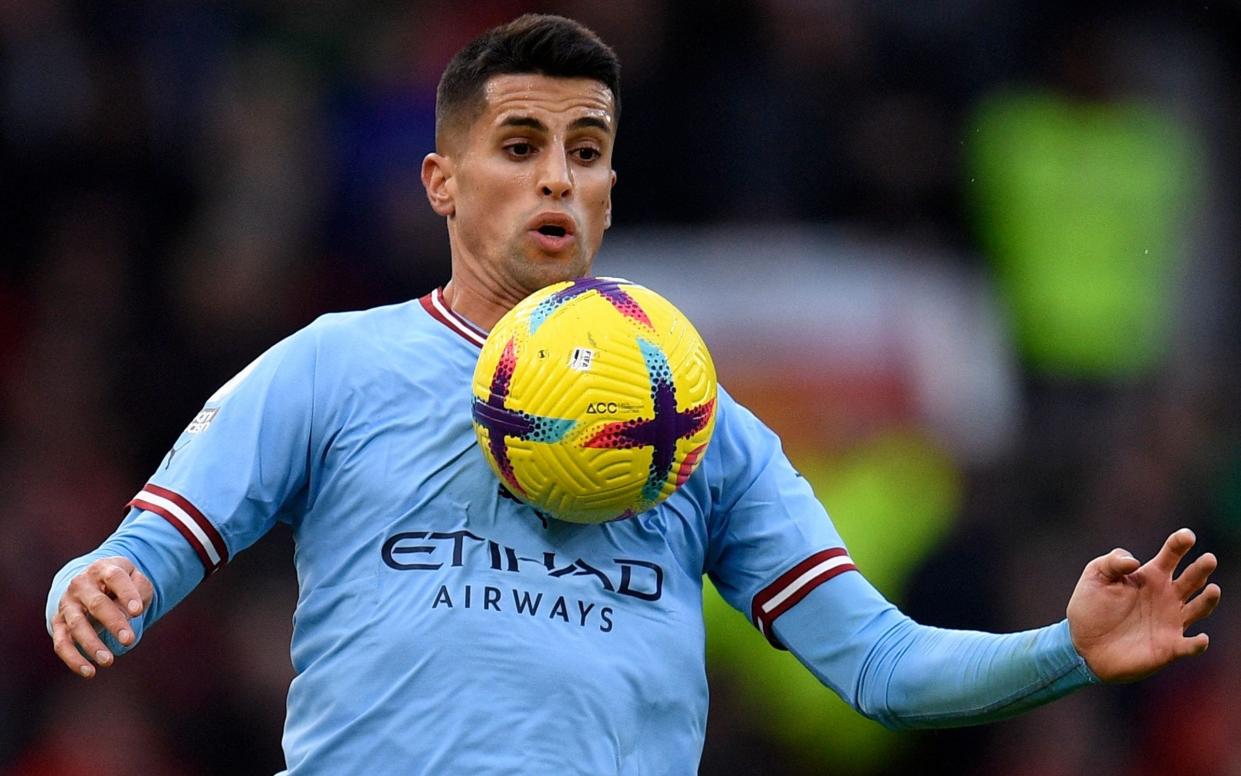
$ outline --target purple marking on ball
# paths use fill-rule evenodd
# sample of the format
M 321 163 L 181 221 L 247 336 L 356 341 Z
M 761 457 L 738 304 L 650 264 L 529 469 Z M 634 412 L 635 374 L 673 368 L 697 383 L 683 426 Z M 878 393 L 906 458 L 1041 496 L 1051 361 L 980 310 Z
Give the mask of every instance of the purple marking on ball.
M 623 449 L 648 446 L 653 448 L 650 470 L 642 495 L 645 500 L 654 502 L 671 471 L 675 455 L 677 440 L 691 436 L 706 426 L 714 407 L 714 400 L 681 412 L 676 409 L 675 388 L 666 357 L 656 345 L 639 338 L 638 342 L 644 354 L 650 378 L 654 417 L 608 423 L 583 444 L 588 447 Z
M 527 495 L 516 477 L 508 452 L 507 439 L 511 437 L 523 440 L 552 443 L 560 441 L 574 425 L 574 420 L 537 416 L 508 408 L 506 404 L 516 363 L 516 343 L 511 338 L 506 345 L 493 375 L 488 398 L 485 402 L 475 397 L 472 404 L 472 414 L 475 422 L 487 429 L 488 447 L 504 480 L 516 491 L 522 495 Z
M 590 277 L 574 280 L 573 284 L 550 295 L 539 303 L 532 312 L 530 318 L 530 333 L 534 333 L 550 315 L 570 300 L 590 291 L 596 291 L 624 316 L 650 329 L 654 328 L 646 313 L 632 296 L 621 287 L 628 282 L 619 279 Z

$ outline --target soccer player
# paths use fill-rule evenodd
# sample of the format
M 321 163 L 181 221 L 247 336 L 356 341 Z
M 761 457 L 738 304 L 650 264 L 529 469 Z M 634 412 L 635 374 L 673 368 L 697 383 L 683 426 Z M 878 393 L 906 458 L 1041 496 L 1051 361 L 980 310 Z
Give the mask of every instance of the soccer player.
M 137 495 L 121 525 L 97 550 L 70 562 L 53 580 L 46 614 L 56 653 L 71 670 L 87 678 L 111 664 L 200 582 L 282 520 L 292 526 L 299 586 L 291 655 L 296 674 L 289 691 L 283 745 L 290 774 L 407 773 L 694 773 L 702 751 L 707 707 L 701 591 L 703 574 L 778 648 L 789 649 L 819 678 L 863 713 L 891 727 L 964 725 L 1010 716 L 1094 682 L 1133 680 L 1207 647 L 1207 636 L 1183 634 L 1216 607 L 1221 591 L 1207 580 L 1217 561 L 1204 553 L 1175 576 L 1195 537 L 1182 528 L 1145 565 L 1119 548 L 1088 563 L 1061 622 L 1019 634 L 940 630 L 914 623 L 878 594 L 857 570 L 821 504 L 783 456 L 777 438 L 721 388 L 715 436 L 698 471 L 660 507 L 630 519 L 594 526 L 547 520 L 503 493 L 476 446 L 470 415 L 470 379 L 488 327 L 524 296 L 554 281 L 587 276 L 611 218 L 612 156 L 620 107 L 617 59 L 591 32 L 564 18 L 530 15 L 489 31 L 469 44 L 449 63 L 438 90 L 436 152 L 426 156 L 421 173 L 432 209 L 446 219 L 451 243 L 452 281 L 419 300 L 361 312 L 325 316 L 271 348 L 211 396 Z

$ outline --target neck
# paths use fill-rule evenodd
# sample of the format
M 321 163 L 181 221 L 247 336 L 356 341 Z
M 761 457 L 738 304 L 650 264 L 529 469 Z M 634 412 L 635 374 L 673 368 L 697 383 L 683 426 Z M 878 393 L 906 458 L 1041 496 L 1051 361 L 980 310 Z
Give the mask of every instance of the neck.
M 495 324 L 515 303 L 506 303 L 478 293 L 467 286 L 454 280 L 450 280 L 443 290 L 443 298 L 445 303 L 453 312 L 486 331 L 490 330 Z

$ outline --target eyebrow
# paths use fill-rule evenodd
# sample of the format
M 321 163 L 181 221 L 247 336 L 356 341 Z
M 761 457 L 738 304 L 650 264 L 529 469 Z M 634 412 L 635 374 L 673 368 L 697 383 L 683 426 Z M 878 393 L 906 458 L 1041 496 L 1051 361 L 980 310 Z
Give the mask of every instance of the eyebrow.
M 578 118 L 570 124 L 570 129 L 578 129 L 590 127 L 597 128 L 609 134 L 611 133 L 611 127 L 608 123 L 597 117 L 591 116 Z
M 524 127 L 533 129 L 542 132 L 547 132 L 547 127 L 540 121 L 532 117 L 518 116 L 511 116 L 504 119 L 499 125 L 503 127 Z
M 503 127 L 524 127 L 546 133 L 549 129 L 538 119 L 526 116 L 511 116 L 506 118 L 499 125 Z M 611 133 L 611 128 L 608 123 L 597 117 L 587 116 L 576 119 L 569 126 L 570 130 L 590 127 L 599 129 L 609 134 Z

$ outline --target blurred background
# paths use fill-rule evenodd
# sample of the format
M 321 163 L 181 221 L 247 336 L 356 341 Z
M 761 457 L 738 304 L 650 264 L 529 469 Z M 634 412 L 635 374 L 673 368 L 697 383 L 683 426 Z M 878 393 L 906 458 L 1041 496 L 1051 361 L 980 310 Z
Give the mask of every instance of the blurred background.
M 942 626 L 1014 631 L 1058 620 L 1083 564 L 1117 545 L 1148 558 L 1171 529 L 1188 524 L 1223 562 L 1218 581 L 1235 593 L 1241 568 L 1241 264 L 1238 260 L 1241 164 L 1241 3 L 794 0 L 414 3 L 3 0 L 0 4 L 0 600 L 11 624 L 0 632 L 0 773 L 27 776 L 93 774 L 269 774 L 283 767 L 280 742 L 294 592 L 289 533 L 280 529 L 238 558 L 145 637 L 143 646 L 90 684 L 76 679 L 55 659 L 41 621 L 50 578 L 67 559 L 96 547 L 206 396 L 266 347 L 324 312 L 408 300 L 448 279 L 448 241 L 419 184 L 420 158 L 432 149 L 434 86 L 451 53 L 480 30 L 531 9 L 580 18 L 617 49 L 624 66 L 614 223 L 596 268 L 656 287 L 691 314 L 716 356 L 722 382 L 783 435 L 790 456 L 812 481 L 867 576 L 919 621 Z M 712 703 L 703 774 L 1241 774 L 1241 620 L 1228 600 L 1209 624 L 1211 650 L 1138 685 L 1091 689 L 1015 721 L 969 730 L 891 734 L 851 712 L 708 590 Z

